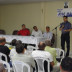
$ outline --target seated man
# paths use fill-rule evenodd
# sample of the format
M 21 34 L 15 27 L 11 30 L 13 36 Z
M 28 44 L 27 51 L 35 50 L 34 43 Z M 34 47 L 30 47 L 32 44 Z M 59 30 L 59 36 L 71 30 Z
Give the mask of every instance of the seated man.
M 8 47 L 6 46 L 4 46 L 6 42 L 6 39 L 4 38 L 0 38 L 0 52 L 5 54 L 7 57 L 9 63 L 11 64 L 9 55 L 10 53 L 10 51 Z M 3 57 L 2 58 L 5 62 L 5 58 Z
M 55 64 L 53 68 L 54 68 L 53 71 L 56 72 L 60 70 L 59 68 L 60 64 L 61 63 L 57 62 L 56 57 L 57 56 L 55 48 L 52 48 L 51 45 L 51 41 L 47 40 L 45 42 L 46 48 L 45 46 L 45 51 L 49 52 L 52 56 L 53 58 L 54 64 Z
M 67 57 L 63 59 L 61 63 L 60 68 L 61 72 L 72 72 L 72 58 L 68 57 Z
M 53 35 L 51 31 L 50 33 L 50 27 L 48 26 L 46 26 L 46 31 L 43 35 L 43 37 L 47 38 L 48 40 L 52 40 Z
M 16 49 L 15 51 L 17 40 L 15 39 L 13 39 L 11 43 L 11 46 L 8 48 L 11 48 L 10 55 L 10 56 L 14 56 L 16 53 Z
M 28 30 L 25 26 L 25 24 L 22 24 L 22 30 L 18 31 L 18 35 L 27 36 L 31 35 L 30 34 L 29 28 Z
M 40 57 L 45 58 L 50 60 L 50 64 L 52 68 L 54 65 L 53 58 L 49 52 L 44 51 L 45 47 L 45 43 L 41 42 L 40 42 L 38 46 L 39 48 L 39 49 L 32 52 L 32 57 L 36 58 L 34 57 Z M 42 67 L 40 67 L 41 69 L 42 71 Z M 40 66 L 41 66 L 41 65 L 40 64 Z
M 9 46 L 8 47 L 10 50 L 14 48 L 15 48 L 16 44 L 16 41 L 18 40 L 14 39 L 13 39 L 9 45 L 8 43 Z M 6 43 L 5 45 L 7 46 Z
M 1 62 L 0 64 L 0 72 L 6 72 L 6 71 L 3 64 Z
M 33 68 L 35 67 L 35 63 L 33 58 L 29 55 L 26 55 L 25 52 L 25 48 L 23 44 L 20 44 L 16 46 L 16 50 L 17 54 L 16 54 L 12 57 L 12 61 L 19 60 L 19 61 L 23 61 L 25 63 L 29 64 L 31 68 L 31 72 L 33 72 Z M 26 72 L 27 72 L 26 68 L 25 71 Z
M 42 32 L 36 27 L 38 26 L 34 26 L 33 29 L 33 30 L 31 35 L 35 37 L 42 37 Z
M 45 46 L 45 51 L 50 52 L 50 53 L 53 57 L 54 64 L 56 65 L 57 63 L 56 56 L 56 52 L 55 48 L 52 48 L 51 45 L 51 41 L 47 40 L 45 42 L 46 48 Z

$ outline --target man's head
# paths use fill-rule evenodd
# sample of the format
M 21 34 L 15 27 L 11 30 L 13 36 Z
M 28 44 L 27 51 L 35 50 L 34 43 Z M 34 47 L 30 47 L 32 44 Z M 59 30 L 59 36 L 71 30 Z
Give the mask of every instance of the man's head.
M 68 21 L 68 17 L 67 16 L 63 16 L 63 18 L 64 22 Z
M 38 30 L 37 26 L 35 26 L 32 28 L 36 31 L 38 31 Z
M 23 43 L 21 42 L 23 41 L 19 40 L 17 42 L 16 40 L 16 45 L 21 44 Z
M 39 48 L 39 50 L 44 50 L 46 45 L 44 44 L 46 43 L 40 42 L 38 46 Z
M 46 32 L 49 32 L 50 31 L 50 27 L 48 26 L 46 26 Z
M 0 45 L 5 45 L 6 41 L 6 39 L 4 38 L 0 38 Z
M 25 24 L 22 24 L 22 29 L 25 29 L 26 28 Z
M 6 72 L 3 64 L 1 62 L 0 65 L 0 72 Z
M 46 46 L 51 46 L 51 41 L 50 40 L 46 40 L 45 43 Z
M 72 58 L 68 57 L 67 57 L 63 59 L 61 63 L 60 68 L 61 72 L 71 72 L 72 70 Z
M 11 43 L 12 46 L 16 46 L 16 44 L 17 40 L 15 39 L 13 39 Z
M 20 44 L 16 45 L 16 51 L 18 54 L 26 52 L 25 51 L 25 46 L 23 44 Z

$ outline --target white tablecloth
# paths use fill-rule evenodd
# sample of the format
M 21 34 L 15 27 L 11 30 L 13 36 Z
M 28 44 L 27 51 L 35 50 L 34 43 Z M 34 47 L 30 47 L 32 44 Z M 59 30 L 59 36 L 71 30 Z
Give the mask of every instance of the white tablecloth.
M 30 44 L 34 44 L 38 45 L 39 42 L 44 41 L 47 39 L 43 37 L 39 37 L 27 36 L 22 36 L 10 35 L 0 35 L 0 37 L 5 37 L 6 38 L 6 42 L 11 42 L 13 39 L 20 40 L 24 43 Z

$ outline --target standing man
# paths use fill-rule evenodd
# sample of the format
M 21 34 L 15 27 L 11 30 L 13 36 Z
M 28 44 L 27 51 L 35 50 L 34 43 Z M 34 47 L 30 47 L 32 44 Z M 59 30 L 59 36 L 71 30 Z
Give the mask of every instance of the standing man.
M 70 48 L 70 31 L 65 31 L 71 29 L 71 24 L 68 20 L 68 17 L 66 16 L 63 17 L 64 22 L 62 23 L 61 24 L 59 30 L 62 31 L 61 38 L 61 46 L 64 51 L 65 51 L 65 40 L 67 44 L 67 50 L 66 57 L 69 56 Z
M 26 24 L 22 24 L 22 28 L 19 32 L 18 30 L 18 35 L 27 36 L 31 35 L 30 34 L 29 28 L 28 30 L 25 25 Z

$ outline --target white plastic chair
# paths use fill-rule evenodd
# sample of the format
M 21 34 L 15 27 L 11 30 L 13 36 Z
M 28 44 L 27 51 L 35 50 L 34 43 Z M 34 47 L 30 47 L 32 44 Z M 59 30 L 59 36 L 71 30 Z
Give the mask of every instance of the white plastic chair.
M 0 60 L 0 63 L 3 63 L 4 67 L 5 65 L 6 72 L 10 72 L 10 67 L 9 63 L 8 63 L 5 61 Z
M 28 50 L 33 51 L 35 49 L 36 51 L 36 47 L 28 45 L 27 48 Z
M 8 57 L 4 54 L 0 52 L 0 59 L 1 61 L 3 56 L 4 57 L 6 62 L 8 61 L 7 58 Z
M 38 72 L 45 72 L 44 69 L 44 63 L 45 61 L 49 64 L 47 65 L 48 67 L 48 72 L 50 72 L 50 63 L 49 59 L 45 59 L 40 57 L 35 57 L 37 58 L 34 58 L 37 64 L 38 70 Z
M 2 59 L 2 55 L 4 57 L 6 62 L 8 63 L 7 56 L 5 54 L 1 53 L 0 54 L 0 60 L 4 61 Z M 13 71 L 12 67 L 10 67 L 10 70 Z
M 55 48 L 57 53 L 57 57 L 55 58 L 59 58 L 63 59 L 65 56 L 64 50 L 63 50 L 59 48 Z M 62 51 L 62 56 L 60 56 L 61 54 Z
M 14 72 L 25 72 L 25 70 L 24 69 L 27 68 L 27 71 L 30 72 L 30 66 L 27 64 L 21 61 L 15 61 L 14 60 L 13 65 Z M 24 67 L 25 67 L 26 68 L 24 68 Z

